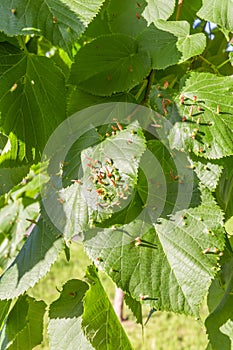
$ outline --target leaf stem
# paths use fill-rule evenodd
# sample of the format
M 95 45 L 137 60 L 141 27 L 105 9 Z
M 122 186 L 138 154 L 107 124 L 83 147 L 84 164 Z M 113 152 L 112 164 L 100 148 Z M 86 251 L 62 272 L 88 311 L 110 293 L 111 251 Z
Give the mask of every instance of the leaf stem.
M 178 3 L 178 5 L 175 19 L 177 20 L 175 21 L 178 21 L 180 17 L 181 13 L 182 6 L 183 4 L 183 0 L 179 0 Z
M 217 69 L 219 69 L 223 67 L 223 66 L 229 62 L 230 62 L 230 59 L 228 59 L 226 60 L 219 65 L 218 64 Z
M 135 96 L 135 99 L 138 100 L 143 91 L 147 86 L 147 80 L 143 80 L 142 85 Z
M 217 74 L 219 74 L 219 72 L 216 66 L 209 61 L 205 58 L 203 56 L 199 55 L 199 56 L 203 62 L 204 62 Z
M 20 47 L 23 51 L 28 52 L 26 45 L 26 44 L 25 40 L 26 42 L 25 36 L 20 35 L 16 37 L 18 38 L 17 39 Z
M 148 104 L 149 96 L 152 85 L 154 81 L 155 70 L 153 69 L 152 69 L 149 74 L 147 80 L 147 85 L 144 97 L 142 101 L 141 100 L 141 105 L 146 105 Z
M 176 76 L 169 85 L 169 88 L 172 89 L 177 81 L 178 79 L 178 77 Z
M 152 85 L 154 81 L 155 70 L 152 69 L 149 74 L 146 80 L 146 89 L 144 97 L 139 105 L 136 106 L 133 110 L 126 118 L 130 123 L 131 118 L 135 115 L 140 108 L 141 105 L 149 106 L 148 105 L 150 91 L 152 87 Z M 143 84 L 143 88 L 145 88 L 144 82 Z M 138 93 L 137 94 L 138 96 Z

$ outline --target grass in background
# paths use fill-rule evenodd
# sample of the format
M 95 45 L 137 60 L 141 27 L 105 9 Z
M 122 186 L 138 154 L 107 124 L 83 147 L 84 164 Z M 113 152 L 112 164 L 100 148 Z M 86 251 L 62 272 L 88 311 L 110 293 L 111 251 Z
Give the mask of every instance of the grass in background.
M 199 323 L 192 318 L 182 315 L 177 315 L 165 312 L 155 312 L 147 324 L 144 328 L 142 333 L 142 327 L 136 323 L 131 311 L 125 305 L 124 310 L 124 315 L 129 319 L 122 324 L 135 350 L 204 350 L 207 345 L 207 337 Z M 29 294 L 33 296 L 37 299 L 43 299 L 48 305 L 59 297 L 59 291 L 67 280 L 75 278 L 80 279 L 84 277 L 87 265 L 91 263 L 80 244 L 73 244 L 71 248 L 71 259 L 68 263 L 63 253 L 58 260 L 53 266 L 51 270 L 34 288 L 30 289 Z M 100 270 L 100 278 L 110 299 L 113 300 L 115 287 L 111 279 Z M 46 333 L 43 344 L 34 348 L 37 350 L 49 350 L 48 339 Z M 149 312 L 149 308 L 143 307 L 144 323 Z

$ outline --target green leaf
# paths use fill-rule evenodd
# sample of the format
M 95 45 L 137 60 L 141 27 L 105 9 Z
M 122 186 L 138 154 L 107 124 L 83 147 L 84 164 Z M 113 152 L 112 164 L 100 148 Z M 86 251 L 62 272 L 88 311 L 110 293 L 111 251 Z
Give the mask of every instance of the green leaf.
M 233 327 L 233 321 L 232 323 L 233 314 L 232 309 L 233 297 L 232 293 L 233 289 L 233 276 L 232 272 L 233 262 L 232 255 L 226 262 L 225 258 L 225 263 L 222 268 L 218 275 L 213 282 L 210 288 L 208 298 L 208 303 L 210 314 L 207 318 L 205 322 L 206 327 L 212 350 L 228 350 L 232 348 L 233 340 L 233 335 L 232 331 Z
M 215 190 L 217 186 L 222 173 L 223 166 L 219 164 L 215 164 L 205 159 L 192 156 L 190 160 L 191 166 L 194 170 L 198 177 L 201 183 L 210 190 L 213 191 Z
M 36 199 L 43 184 L 45 184 L 49 179 L 48 175 L 45 175 L 43 172 L 45 165 L 43 165 L 39 163 L 40 164 L 34 165 L 32 166 L 28 174 L 23 180 L 21 183 L 16 186 L 10 191 L 10 195 L 11 197 L 14 201 L 20 198 L 21 197 L 28 197 L 32 199 Z
M 61 0 L 64 4 L 71 8 L 86 26 L 92 21 L 95 16 L 96 16 L 105 0 L 87 0 L 83 1 L 75 0 Z
M 182 52 L 182 56 L 180 61 L 179 62 L 179 63 L 185 61 L 194 56 L 200 55 L 204 50 L 206 46 L 206 38 L 204 34 L 202 33 L 195 33 L 197 34 L 190 35 L 188 34 L 184 37 L 179 38 L 177 45 L 178 50 Z
M 190 209 L 184 213 L 184 219 L 180 221 L 180 216 L 176 215 L 173 219 L 177 222 L 162 220 L 160 225 L 156 224 L 157 233 L 170 266 L 174 272 L 176 283 L 180 286 L 180 291 L 175 293 L 178 300 L 180 295 L 184 296 L 180 300 L 184 299 L 186 302 L 184 307 L 184 311 L 197 316 L 199 308 L 203 299 L 207 292 L 212 279 L 215 273 L 217 264 L 219 259 L 218 254 L 224 249 L 224 231 L 222 227 L 223 221 L 223 216 L 221 212 L 210 194 L 206 191 L 203 196 L 203 204 L 196 208 Z
M 96 38 L 102 35 L 111 34 L 111 32 L 109 26 L 107 15 L 107 9 L 109 1 L 105 1 L 103 5 L 98 13 L 91 23 L 89 24 L 84 33 L 84 36 L 88 38 Z
M 233 157 L 229 157 L 229 158 L 224 159 L 223 165 L 224 169 L 217 188 L 216 191 L 216 195 L 218 202 L 223 209 L 225 213 L 225 219 L 228 220 L 233 214 L 233 171 L 232 173 L 233 165 Z
M 106 227 L 110 227 L 116 225 L 129 223 L 140 215 L 143 209 L 147 204 L 148 190 L 148 186 L 147 179 L 144 173 L 141 168 L 141 161 L 140 166 L 138 170 L 138 180 L 130 199 L 130 202 L 120 210 L 113 213 L 111 217 L 103 222 L 100 226 Z M 143 218 L 146 220 L 147 215 Z
M 62 200 L 62 204 L 61 208 L 64 214 L 63 232 L 66 239 L 69 239 L 76 234 L 82 233 L 90 227 L 94 223 L 101 222 L 110 216 L 115 210 L 119 211 L 133 190 L 137 180 L 137 175 L 140 159 L 145 149 L 145 141 L 143 133 L 137 122 L 127 125 L 127 128 L 117 132 L 115 136 L 108 137 L 103 141 L 95 146 L 84 149 L 81 153 L 81 158 L 83 173 L 83 177 L 72 185 L 60 191 L 59 196 Z M 82 137 L 79 141 L 80 150 L 90 142 L 90 138 Z M 58 217 L 61 221 L 62 214 Z M 130 166 L 128 160 L 131 159 Z M 90 132 L 85 135 L 91 134 Z
M 27 174 L 29 170 L 29 166 L 27 165 L 21 165 L 23 166 L 16 167 L 10 168 L 12 167 L 0 167 L 0 195 L 1 195 L 9 191 L 13 187 L 19 183 Z
M 39 56 L 45 56 L 49 58 L 54 62 L 56 66 L 60 68 L 66 78 L 68 77 L 70 72 L 70 68 L 73 62 L 73 61 L 66 51 L 65 51 L 61 48 L 56 47 L 49 42 L 46 38 L 42 37 L 32 37 L 28 43 L 27 46 L 29 52 L 37 54 Z M 78 48 L 78 43 L 77 45 L 75 48 Z
M 2 153 L 3 155 L 6 151 L 5 149 L 9 146 L 7 145 L 8 141 L 8 137 L 0 132 L 0 159 L 2 159 Z
M 233 154 L 233 124 L 232 111 L 233 101 L 232 97 L 233 85 L 233 77 L 219 77 L 213 74 L 207 73 L 192 73 L 181 92 L 180 96 L 176 100 L 180 116 L 183 116 L 183 120 L 176 123 L 171 131 L 169 138 L 171 147 L 176 148 L 180 150 L 185 149 L 192 151 L 197 155 L 207 158 L 216 159 Z
M 231 1 L 225 0 L 220 1 L 216 0 L 214 0 L 210 2 L 207 0 L 203 0 L 203 5 L 200 10 L 199 10 L 197 15 L 202 18 L 206 20 L 214 23 L 220 26 L 225 30 L 233 32 L 233 4 Z
M 200 305 L 208 289 L 215 272 L 219 253 L 224 247 L 223 215 L 219 208 L 214 201 L 211 194 L 205 191 L 202 198 L 203 204 L 198 207 L 178 212 L 169 220 L 161 219 L 154 227 L 139 220 L 130 223 L 113 229 L 95 230 L 85 234 L 85 248 L 88 254 L 101 269 L 105 269 L 118 286 L 138 300 L 142 300 L 157 309 L 178 312 L 197 316 Z
M 2 324 L 10 308 L 11 304 L 11 300 L 0 300 L 0 330 L 2 325 Z
M 136 103 L 136 100 L 134 96 L 130 93 L 129 92 L 114 94 L 111 96 L 103 97 L 105 96 L 98 96 L 91 94 L 90 94 L 75 87 L 70 94 L 68 98 L 67 114 L 70 116 L 71 115 L 88 107 L 99 104 L 103 103 L 116 102 L 123 102 Z
M 7 142 L 0 156 L 0 160 L 1 168 L 6 168 L 21 167 L 25 166 L 25 164 L 29 166 L 31 161 L 34 157 L 34 150 L 28 151 L 28 158 L 25 159 L 26 152 L 26 148 L 25 144 L 22 140 L 18 139 L 16 135 L 14 133 L 10 132 L 8 136 Z M 0 124 L 1 126 L 1 122 L 0 120 Z
M 20 45 L 18 39 L 15 37 L 13 37 L 9 36 L 2 32 L 0 32 L 0 42 L 7 42 L 11 44 L 16 47 L 20 48 Z
M 169 116 L 169 120 L 172 124 L 176 119 L 178 114 L 176 105 L 174 102 L 175 97 L 177 93 L 176 89 L 171 89 L 168 87 L 161 86 L 164 84 L 164 79 L 169 83 L 166 79 L 166 77 L 164 77 L 162 82 L 157 83 L 159 84 L 154 84 L 150 92 L 150 102 L 152 109 L 159 113 L 160 115 Z M 177 73 L 175 73 L 182 76 L 184 75 L 184 71 L 182 69 L 182 65 L 176 65 L 176 69 Z M 162 71 L 158 72 L 163 75 Z M 172 66 L 170 69 L 167 70 L 173 69 Z
M 6 320 L 1 336 L 0 341 L 1 349 L 8 349 L 12 350 L 17 349 L 31 350 L 33 348 L 37 345 L 40 344 L 43 338 L 43 319 L 45 311 L 46 305 L 43 301 L 38 301 L 26 295 L 19 298 L 10 312 Z
M 71 350 L 75 349 L 80 350 L 86 350 L 93 349 L 91 345 L 84 336 L 81 326 L 83 310 L 83 303 L 82 301 L 89 286 L 85 282 L 78 280 L 69 280 L 63 287 L 59 298 L 50 305 L 49 314 L 49 324 L 48 329 L 49 335 L 50 349 L 62 350 L 64 349 Z
M 148 25 L 149 25 L 159 19 L 167 20 L 172 14 L 174 10 L 175 4 L 175 0 L 168 0 L 170 1 L 164 0 L 145 0 L 147 1 L 147 5 L 143 13 L 143 17 L 147 20 Z
M 66 156 L 63 168 L 63 175 L 62 173 L 63 179 L 63 186 L 66 187 L 66 186 L 71 184 L 73 179 L 74 180 L 79 178 L 79 174 L 81 170 L 80 168 L 81 166 L 81 153 L 84 149 L 97 144 L 101 141 L 102 137 L 97 131 L 96 129 L 91 129 L 85 133 L 75 142 L 74 142 Z M 98 100 L 98 98 L 102 99 L 102 97 L 97 97 Z M 81 95 L 82 97 L 82 92 Z
M 147 179 L 152 182 L 152 186 L 149 185 L 148 193 L 151 198 L 150 203 L 145 204 L 147 208 L 151 207 L 154 216 L 152 221 L 159 217 L 167 218 L 168 216 L 188 207 L 194 207 L 200 204 L 200 194 L 197 185 L 197 180 L 191 168 L 190 162 L 187 157 L 183 152 L 172 151 L 161 142 L 158 140 L 151 140 L 147 142 L 148 148 L 152 153 L 158 163 L 155 169 L 155 164 L 147 162 L 145 165 L 147 174 Z M 157 208 L 153 211 L 153 207 Z M 152 173 L 153 175 L 153 181 L 152 178 Z
M 144 134 L 138 123 L 134 122 L 122 130 L 117 131 L 115 136 L 108 137 L 103 142 L 92 148 L 87 149 L 82 152 L 82 164 L 84 171 L 84 194 L 90 211 L 97 212 L 97 217 L 93 216 L 93 221 L 102 221 L 113 213 L 120 210 L 126 206 L 137 182 L 138 169 L 141 156 L 146 148 Z M 120 129 L 124 127 L 119 124 Z
M 34 200 L 30 200 L 30 198 L 21 198 L 16 201 L 10 203 L 4 207 L 0 211 L 0 264 L 1 268 L 6 268 L 9 264 L 15 257 L 21 248 L 27 236 L 27 232 L 32 224 L 29 220 L 34 220 L 38 217 L 39 209 L 39 204 Z
M 59 68 L 49 59 L 45 57 L 36 56 L 32 54 L 26 54 L 18 50 L 7 44 L 1 44 L 0 49 L 0 89 L 1 127 L 6 134 L 13 132 L 19 140 L 23 141 L 26 145 L 25 158 L 31 157 L 31 149 L 35 147 L 37 158 L 39 153 L 42 152 L 48 138 L 54 130 L 65 118 L 65 93 L 64 77 Z
M 125 294 L 124 297 L 125 302 L 126 304 L 133 313 L 136 319 L 136 322 L 141 324 L 141 326 L 143 321 L 142 316 L 142 304 L 140 302 L 133 298 L 129 294 Z
M 147 76 L 150 70 L 150 58 L 147 52 L 143 50 L 139 50 L 137 42 L 131 37 L 121 34 L 114 34 L 100 37 L 82 47 L 76 55 L 75 62 L 72 66 L 70 80 L 71 83 L 92 94 L 103 96 L 110 96 L 112 93 L 125 91 L 137 85 L 143 78 Z
M 51 266 L 55 261 L 63 248 L 63 239 L 57 231 L 41 219 L 35 226 L 33 230 L 19 253 L 13 262 L 3 274 L 0 280 L 0 299 L 11 299 L 24 293 L 27 289 L 31 287 L 48 272 Z M 6 284 L 8 287 L 6 290 Z
M 83 194 L 82 186 L 78 183 L 74 183 L 74 184 L 60 191 L 60 196 L 62 204 L 61 208 L 64 216 L 63 221 L 61 224 L 63 228 L 63 232 L 65 239 L 67 242 L 75 235 L 79 235 L 89 228 L 91 223 L 90 215 L 88 206 L 86 202 L 86 199 Z
M 118 349 L 130 350 L 132 347 L 119 321 L 100 281 L 94 266 L 88 266 L 87 276 L 91 285 L 84 298 L 84 311 L 82 319 L 82 326 L 85 335 L 95 349 L 107 349 L 111 350 Z
M 225 227 L 227 234 L 232 236 L 233 234 L 233 215 L 226 221 L 225 226 Z
M 6 136 L 0 132 L 0 156 L 1 156 L 3 152 L 4 154 L 4 148 L 6 147 L 8 140 L 7 136 Z
M 181 55 L 177 47 L 177 40 L 178 40 L 176 36 L 166 31 L 160 30 L 151 25 L 151 26 L 143 31 L 137 38 L 140 51 L 146 51 L 150 54 L 152 62 L 152 68 L 157 69 L 164 69 L 179 62 Z
M 158 20 L 154 22 L 155 26 L 161 30 L 167 31 L 174 35 L 178 38 L 177 44 L 177 48 L 182 54 L 181 59 L 180 57 L 179 63 L 183 62 L 194 56 L 201 54 L 204 50 L 206 46 L 206 36 L 202 33 L 197 33 L 190 36 L 190 24 L 186 21 L 170 21 Z
M 0 211 L 0 267 L 5 268 L 11 263 L 18 253 L 32 228 L 32 222 L 38 218 L 39 212 L 39 198 L 38 196 L 41 185 L 49 179 L 39 173 L 40 167 L 33 166 L 29 173 L 20 184 L 12 189 L 8 194 L 4 196 L 4 202 Z
M 132 0 L 122 1 L 120 2 L 116 0 L 111 0 L 107 9 L 108 21 L 110 28 L 113 33 L 121 33 L 129 35 L 134 37 L 139 34 L 145 29 L 147 25 L 145 20 L 142 16 L 143 10 L 146 4 L 146 0 L 142 0 L 136 1 Z
M 56 46 L 59 46 L 71 54 L 71 48 L 73 44 L 84 30 L 84 25 L 77 15 L 73 12 L 69 6 L 71 1 L 65 0 L 48 0 L 45 2 L 42 0 L 37 0 L 36 2 L 32 2 L 29 0 L 13 0 L 15 1 L 6 0 L 0 4 L 0 10 L 2 17 L 0 24 L 0 30 L 5 32 L 9 36 L 33 34 L 38 35 L 43 35 Z M 81 9 L 81 15 L 85 16 L 86 13 Z M 98 1 L 99 6 L 103 1 Z M 72 2 L 75 4 L 75 0 Z
M 196 94 L 197 99 L 197 103 L 203 108 L 206 106 L 210 111 L 216 112 L 218 105 L 220 109 L 218 113 L 232 113 L 232 108 L 233 102 L 231 98 L 233 90 L 233 78 L 229 76 L 230 77 L 220 77 L 210 73 L 199 73 L 193 72 L 190 77 L 186 82 L 184 89 L 182 91 L 184 97 L 192 101 Z M 230 123 L 231 131 L 233 128 L 233 123 Z M 221 118 L 227 118 L 224 114 Z M 231 118 L 228 119 L 231 120 Z

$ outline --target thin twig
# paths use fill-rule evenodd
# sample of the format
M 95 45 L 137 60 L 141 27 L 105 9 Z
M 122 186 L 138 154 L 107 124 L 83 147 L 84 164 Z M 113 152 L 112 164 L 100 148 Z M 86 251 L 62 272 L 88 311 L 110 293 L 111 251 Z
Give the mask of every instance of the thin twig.
M 203 62 L 205 62 L 216 74 L 220 74 L 216 66 L 209 61 L 205 58 L 203 56 L 199 55 L 199 56 Z
M 182 6 L 183 4 L 183 0 L 179 0 L 178 3 L 178 5 L 176 15 L 176 21 L 178 21 L 180 17 L 181 13 Z
M 141 105 L 146 105 L 148 104 L 149 96 L 152 85 L 154 81 L 155 70 L 154 72 L 153 68 L 150 72 L 150 73 L 147 80 L 147 85 L 144 97 L 142 101 L 141 100 Z

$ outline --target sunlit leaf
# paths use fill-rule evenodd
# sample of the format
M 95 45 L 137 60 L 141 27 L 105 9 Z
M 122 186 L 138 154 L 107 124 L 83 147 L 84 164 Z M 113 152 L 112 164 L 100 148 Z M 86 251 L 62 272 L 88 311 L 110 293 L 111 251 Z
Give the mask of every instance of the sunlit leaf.
M 3 274 L 0 280 L 0 299 L 11 299 L 22 294 L 31 287 L 50 270 L 51 266 L 55 261 L 63 248 L 63 240 L 60 234 L 56 232 L 53 228 L 41 219 L 36 225 L 19 253 L 13 262 Z M 7 284 L 8 288 L 5 287 Z
M 94 266 L 88 267 L 87 277 L 90 283 L 90 287 L 84 298 L 84 313 L 82 319 L 82 326 L 85 335 L 95 349 L 120 349 L 131 350 L 132 348 L 123 328 L 118 319 L 103 287 L 99 279 Z
M 190 24 L 186 21 L 170 21 L 158 20 L 154 22 L 156 27 L 162 30 L 169 32 L 174 35 L 178 37 L 177 44 L 177 48 L 182 54 L 178 62 L 183 62 L 196 55 L 200 54 L 204 51 L 206 44 L 206 36 L 202 33 L 197 33 L 190 35 Z
M 148 25 L 155 21 L 159 19 L 167 20 L 170 17 L 174 10 L 175 4 L 175 0 L 168 0 L 170 1 L 164 0 L 145 0 L 147 1 L 147 5 L 143 13 L 143 17 L 147 20 L 148 24 Z
M 138 123 L 132 123 L 122 130 L 118 130 L 115 135 L 106 137 L 105 140 L 92 147 L 85 148 L 92 142 L 96 144 L 96 133 L 89 132 L 76 143 L 77 156 L 79 160 L 76 164 L 82 165 L 83 176 L 79 179 L 77 170 L 76 178 L 72 185 L 63 189 L 58 193 L 61 200 L 57 214 L 60 221 L 64 216 L 63 229 L 63 234 L 68 240 L 75 235 L 81 234 L 96 222 L 102 222 L 111 216 L 114 212 L 122 209 L 125 205 L 126 201 L 133 191 L 137 181 L 137 177 L 140 158 L 145 150 L 145 141 L 143 133 Z M 70 166 L 72 170 L 72 163 L 67 164 L 66 172 Z M 127 161 L 131 159 L 130 165 Z M 94 136 L 91 140 L 91 135 Z
M 228 31 L 233 31 L 233 5 L 232 1 L 224 0 L 219 1 L 217 0 L 210 1 L 206 0 L 203 0 L 203 5 L 199 11 L 198 12 L 198 16 L 206 20 L 214 23 L 219 25 L 224 29 Z
M 195 208 L 178 212 L 169 220 L 161 219 L 154 227 L 138 220 L 114 229 L 96 230 L 85 235 L 85 246 L 89 256 L 93 259 L 100 268 L 104 268 L 117 284 L 121 288 L 138 300 L 144 301 L 157 309 L 174 311 L 198 316 L 199 307 L 208 289 L 217 267 L 218 255 L 224 248 L 224 231 L 222 227 L 223 220 L 222 213 L 210 195 L 207 191 L 202 198 L 203 204 Z
M 180 115 L 180 120 L 174 126 L 169 137 L 172 148 L 186 149 L 206 158 L 217 159 L 225 156 L 229 156 L 233 154 L 233 132 L 232 111 L 233 101 L 232 97 L 233 85 L 233 77 L 217 77 L 216 75 L 208 73 L 192 73 L 190 78 L 186 82 L 185 86 L 176 100 Z
M 46 1 L 38 0 L 35 2 L 28 0 L 15 0 L 13 1 L 7 0 L 0 3 L 0 11 L 2 15 L 2 18 L 0 22 L 0 30 L 5 32 L 8 36 L 17 35 L 26 35 L 28 34 L 43 35 L 55 45 L 63 48 L 71 54 L 71 47 L 72 45 L 85 28 L 84 25 L 78 16 L 68 7 L 69 1 L 51 0 Z
M 88 288 L 87 283 L 79 280 L 69 280 L 63 287 L 59 298 L 50 305 L 49 314 L 49 327 L 48 327 L 50 346 L 51 350 L 63 350 L 64 348 L 68 350 L 73 350 L 74 348 L 78 350 L 89 350 L 94 349 L 84 336 L 81 326 L 83 310 L 83 299 Z

